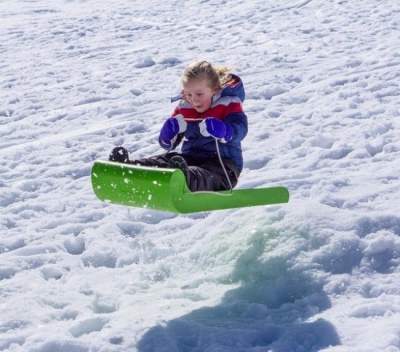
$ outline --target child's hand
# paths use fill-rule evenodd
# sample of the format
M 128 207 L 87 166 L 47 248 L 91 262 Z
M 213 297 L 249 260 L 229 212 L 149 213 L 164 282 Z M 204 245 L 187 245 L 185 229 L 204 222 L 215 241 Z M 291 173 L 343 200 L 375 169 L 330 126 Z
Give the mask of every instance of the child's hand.
M 187 124 L 182 115 L 176 115 L 178 116 L 168 118 L 165 122 L 161 129 L 159 139 L 160 145 L 165 149 L 170 149 L 176 140 L 178 134 L 186 132 Z
M 223 121 L 212 117 L 210 117 L 202 121 L 199 125 L 200 132 L 203 136 L 207 137 L 211 136 L 215 138 L 222 139 L 226 142 L 228 142 L 232 139 L 233 133 L 232 127 L 228 125 Z

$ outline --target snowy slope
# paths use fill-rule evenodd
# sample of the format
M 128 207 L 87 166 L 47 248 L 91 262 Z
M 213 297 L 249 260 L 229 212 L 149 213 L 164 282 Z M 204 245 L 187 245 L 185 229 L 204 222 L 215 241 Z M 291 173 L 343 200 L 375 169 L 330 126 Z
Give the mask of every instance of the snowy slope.
M 27 352 L 202 351 L 331 351 L 400 351 L 400 131 L 400 52 L 400 6 L 397 0 L 322 0 L 238 1 L 224 0 L 150 1 L 96 0 L 2 0 L 0 10 L 0 351 Z M 249 133 L 243 144 L 245 164 L 239 187 L 286 185 L 292 196 L 288 205 L 233 210 L 184 216 L 99 203 L 92 192 L 89 176 L 94 159 L 105 159 L 115 145 L 125 145 L 137 158 L 162 151 L 156 142 L 160 125 L 173 108 L 168 99 L 179 91 L 179 78 L 185 66 L 198 57 L 233 67 L 243 78 L 247 93 L 245 108 L 249 118 Z

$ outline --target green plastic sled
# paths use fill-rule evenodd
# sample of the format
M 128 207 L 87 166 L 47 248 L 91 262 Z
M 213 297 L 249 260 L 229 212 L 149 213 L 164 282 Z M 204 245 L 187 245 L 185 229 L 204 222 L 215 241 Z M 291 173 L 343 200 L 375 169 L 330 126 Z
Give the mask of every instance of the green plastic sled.
M 112 203 L 136 207 L 153 209 L 178 213 L 189 213 L 272 204 L 287 203 L 289 199 L 288 189 L 281 187 L 246 189 L 236 189 L 232 191 L 210 192 L 191 192 L 187 186 L 184 174 L 178 169 L 156 168 L 105 161 L 96 161 L 92 169 L 91 176 L 92 186 L 96 195 L 100 200 Z

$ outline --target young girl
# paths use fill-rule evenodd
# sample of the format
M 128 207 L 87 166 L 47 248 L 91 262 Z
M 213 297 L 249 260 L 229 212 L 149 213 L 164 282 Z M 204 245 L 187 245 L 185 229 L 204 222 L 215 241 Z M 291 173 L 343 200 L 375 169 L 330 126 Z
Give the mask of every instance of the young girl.
M 119 162 L 137 164 L 147 166 L 181 169 L 185 175 L 188 186 L 191 191 L 215 191 L 231 189 L 237 184 L 238 178 L 243 166 L 241 140 L 247 135 L 247 118 L 243 111 L 242 105 L 245 95 L 243 84 L 239 77 L 228 73 L 226 69 L 216 68 L 206 61 L 200 61 L 190 65 L 185 69 L 182 79 L 182 98 L 170 118 L 165 121 L 160 131 L 159 140 L 160 146 L 167 150 L 167 153 L 137 160 L 130 160 L 127 150 L 122 147 L 115 147 L 111 153 L 109 160 Z M 183 140 L 181 153 L 172 152 Z

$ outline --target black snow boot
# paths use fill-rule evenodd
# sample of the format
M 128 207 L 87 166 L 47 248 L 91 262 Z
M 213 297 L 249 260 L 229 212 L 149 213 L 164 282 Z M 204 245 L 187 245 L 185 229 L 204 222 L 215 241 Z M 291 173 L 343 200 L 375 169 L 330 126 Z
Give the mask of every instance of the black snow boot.
M 115 147 L 112 151 L 109 156 L 109 161 L 111 161 L 123 163 L 129 163 L 129 155 L 127 150 L 123 147 Z
M 168 167 L 182 170 L 182 171 L 184 174 L 187 181 L 188 181 L 189 173 L 189 167 L 186 161 L 182 156 L 178 155 L 171 157 L 168 162 Z

